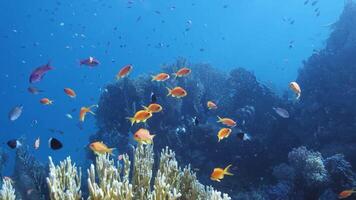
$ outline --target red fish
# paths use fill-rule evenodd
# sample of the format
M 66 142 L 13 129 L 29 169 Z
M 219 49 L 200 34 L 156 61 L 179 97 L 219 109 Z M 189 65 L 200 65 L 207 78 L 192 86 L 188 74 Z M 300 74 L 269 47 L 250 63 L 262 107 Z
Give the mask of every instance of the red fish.
M 94 67 L 100 64 L 100 62 L 96 59 L 93 57 L 89 57 L 89 58 L 81 60 L 80 63 L 80 65 L 85 65 L 90 67 Z
M 116 76 L 116 79 L 120 79 L 125 77 L 128 76 L 131 71 L 132 71 L 133 67 L 131 64 L 127 64 L 129 65 L 126 65 L 122 68 L 120 70 Z
M 64 91 L 69 97 L 74 98 L 76 97 L 76 95 L 75 91 L 70 88 L 64 88 Z
M 31 83 L 35 83 L 41 81 L 45 74 L 49 71 L 54 69 L 51 65 L 50 67 L 50 62 L 46 63 L 48 64 L 38 67 L 33 71 L 32 72 L 29 78 L 29 82 Z

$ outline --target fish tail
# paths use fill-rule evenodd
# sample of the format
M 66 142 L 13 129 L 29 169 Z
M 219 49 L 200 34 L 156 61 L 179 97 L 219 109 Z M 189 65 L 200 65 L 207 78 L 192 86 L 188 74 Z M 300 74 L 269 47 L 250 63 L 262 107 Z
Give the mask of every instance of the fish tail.
M 218 116 L 216 117 L 218 117 L 218 121 L 216 122 L 221 122 L 222 120 L 222 118 Z
M 89 109 L 96 107 L 100 107 L 99 106 L 98 104 L 95 104 L 90 106 L 89 105 Z
M 113 155 L 113 150 L 114 152 L 115 148 L 111 148 L 108 150 L 108 154 Z
M 151 81 L 155 81 L 156 79 L 157 78 L 153 75 L 150 76 L 152 77 Z
M 142 107 L 145 109 L 143 110 L 150 111 L 148 107 L 142 105 Z
M 133 117 L 127 117 L 126 119 L 130 120 L 131 124 L 131 126 L 135 123 L 136 119 Z
M 177 78 L 178 77 L 177 73 L 175 73 L 171 74 L 175 77 L 173 78 Z
M 168 91 L 167 97 L 168 95 L 169 97 L 172 93 L 171 94 L 171 89 L 167 87 L 166 87 Z
M 225 175 L 229 175 L 232 176 L 233 174 L 228 171 L 229 169 L 232 165 L 231 164 L 229 165 L 224 169 L 224 173 Z
M 301 93 L 298 93 L 296 99 L 299 100 L 301 96 Z

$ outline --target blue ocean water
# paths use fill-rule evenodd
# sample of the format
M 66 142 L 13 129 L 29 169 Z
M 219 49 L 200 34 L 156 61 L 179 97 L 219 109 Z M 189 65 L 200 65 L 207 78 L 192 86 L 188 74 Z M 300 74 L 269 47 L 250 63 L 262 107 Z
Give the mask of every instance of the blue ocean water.
M 23 144 L 31 146 L 37 137 L 41 137 L 41 149 L 31 151 L 38 160 L 46 162 L 50 155 L 57 161 L 62 160 L 69 155 L 79 163 L 83 162 L 89 135 L 96 132 L 95 117 L 88 115 L 81 131 L 78 127 L 78 114 L 80 107 L 96 104 L 105 86 L 115 81 L 115 75 L 121 67 L 127 64 L 133 64 L 134 69 L 131 77 L 159 72 L 162 65 L 174 63 L 177 58 L 184 57 L 192 63 L 208 63 L 223 71 L 228 71 L 236 67 L 243 67 L 254 72 L 258 80 L 274 89 L 278 94 L 288 89 L 289 82 L 296 79 L 298 70 L 302 65 L 302 61 L 307 59 L 315 50 L 319 50 L 325 46 L 325 41 L 331 32 L 330 25 L 338 20 L 344 6 L 344 1 L 320 0 L 313 6 L 301 0 L 239 0 L 193 0 L 189 1 L 165 0 L 78 0 L 74 1 L 64 0 L 34 1 L 2 0 L 0 5 L 3 9 L 0 15 L 0 42 L 2 66 L 0 73 L 2 106 L 0 106 L 0 142 L 9 155 L 9 162 L 2 174 L 10 176 L 12 173 L 15 151 L 6 146 L 7 140 L 15 138 L 24 138 Z M 56 68 L 47 73 L 42 81 L 33 85 L 45 92 L 37 95 L 30 94 L 26 89 L 30 86 L 28 78 L 33 69 L 49 62 Z M 8 111 L 16 105 L 24 105 L 23 115 L 14 122 L 8 120 Z M 61 140 L 65 146 L 60 151 L 54 151 L 48 148 L 46 143 L 49 137 L 55 137 Z M 79 61 L 92 55 L 102 63 L 93 69 L 79 65 Z M 65 86 L 75 90 L 78 96 L 74 100 L 62 93 Z M 40 105 L 39 100 L 45 96 L 54 100 L 54 104 L 49 106 Z M 49 129 L 60 129 L 64 134 L 52 133 Z M 64 115 L 71 113 L 74 119 L 69 119 Z M 320 16 L 316 16 L 315 8 L 320 9 Z

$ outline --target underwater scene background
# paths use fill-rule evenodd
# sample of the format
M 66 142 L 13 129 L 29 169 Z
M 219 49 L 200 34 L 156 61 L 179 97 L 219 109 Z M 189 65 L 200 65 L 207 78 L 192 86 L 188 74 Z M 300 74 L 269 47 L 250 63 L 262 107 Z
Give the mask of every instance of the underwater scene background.
M 184 1 L 168 0 L 80 0 L 18 1 L 2 0 L 0 4 L 3 9 L 0 15 L 1 80 L 0 155 L 1 182 L 0 199 L 59 200 L 100 199 L 181 200 L 258 199 L 270 200 L 335 199 L 356 199 L 355 153 L 356 129 L 356 3 L 352 1 L 316 0 L 263 1 L 259 0 L 189 0 Z

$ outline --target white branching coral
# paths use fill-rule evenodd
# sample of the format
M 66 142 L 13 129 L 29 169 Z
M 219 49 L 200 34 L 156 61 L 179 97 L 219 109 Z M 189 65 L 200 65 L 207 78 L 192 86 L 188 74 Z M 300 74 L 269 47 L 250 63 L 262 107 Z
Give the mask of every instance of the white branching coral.
M 82 199 L 81 195 L 82 196 L 80 188 L 81 186 L 81 174 L 80 169 L 78 170 L 74 163 L 73 165 L 69 156 L 66 160 L 60 162 L 60 166 L 55 166 L 53 162 L 51 157 L 49 157 L 49 177 L 47 177 L 47 183 L 49 188 L 50 196 L 49 194 L 51 200 L 78 200 Z
M 12 185 L 12 180 L 8 178 L 4 178 L 3 181 L 2 186 L 0 192 L 0 200 L 14 200 L 16 199 L 15 192 L 15 191 Z
M 128 155 L 123 155 L 123 164 L 119 162 L 116 163 L 109 155 L 98 155 L 96 159 L 96 165 L 92 164 L 88 170 L 88 187 L 89 195 L 88 200 L 193 200 L 230 200 L 227 194 L 222 194 L 211 187 L 205 187 L 197 181 L 196 175 L 191 171 L 189 166 L 183 169 L 179 168 L 175 157 L 175 153 L 167 148 L 163 149 L 161 154 L 157 172 L 154 174 L 154 157 L 152 145 L 138 145 L 134 151 L 134 160 L 131 162 Z M 67 200 L 77 200 L 81 199 L 80 184 L 80 176 L 75 166 L 70 163 L 69 157 L 66 161 L 62 162 L 59 167 L 55 167 L 50 158 L 50 176 L 48 179 L 48 185 L 50 186 L 51 200 L 56 200 L 60 199 Z M 65 173 L 74 177 L 71 183 L 65 178 Z M 73 194 L 73 198 L 67 198 L 68 194 Z

